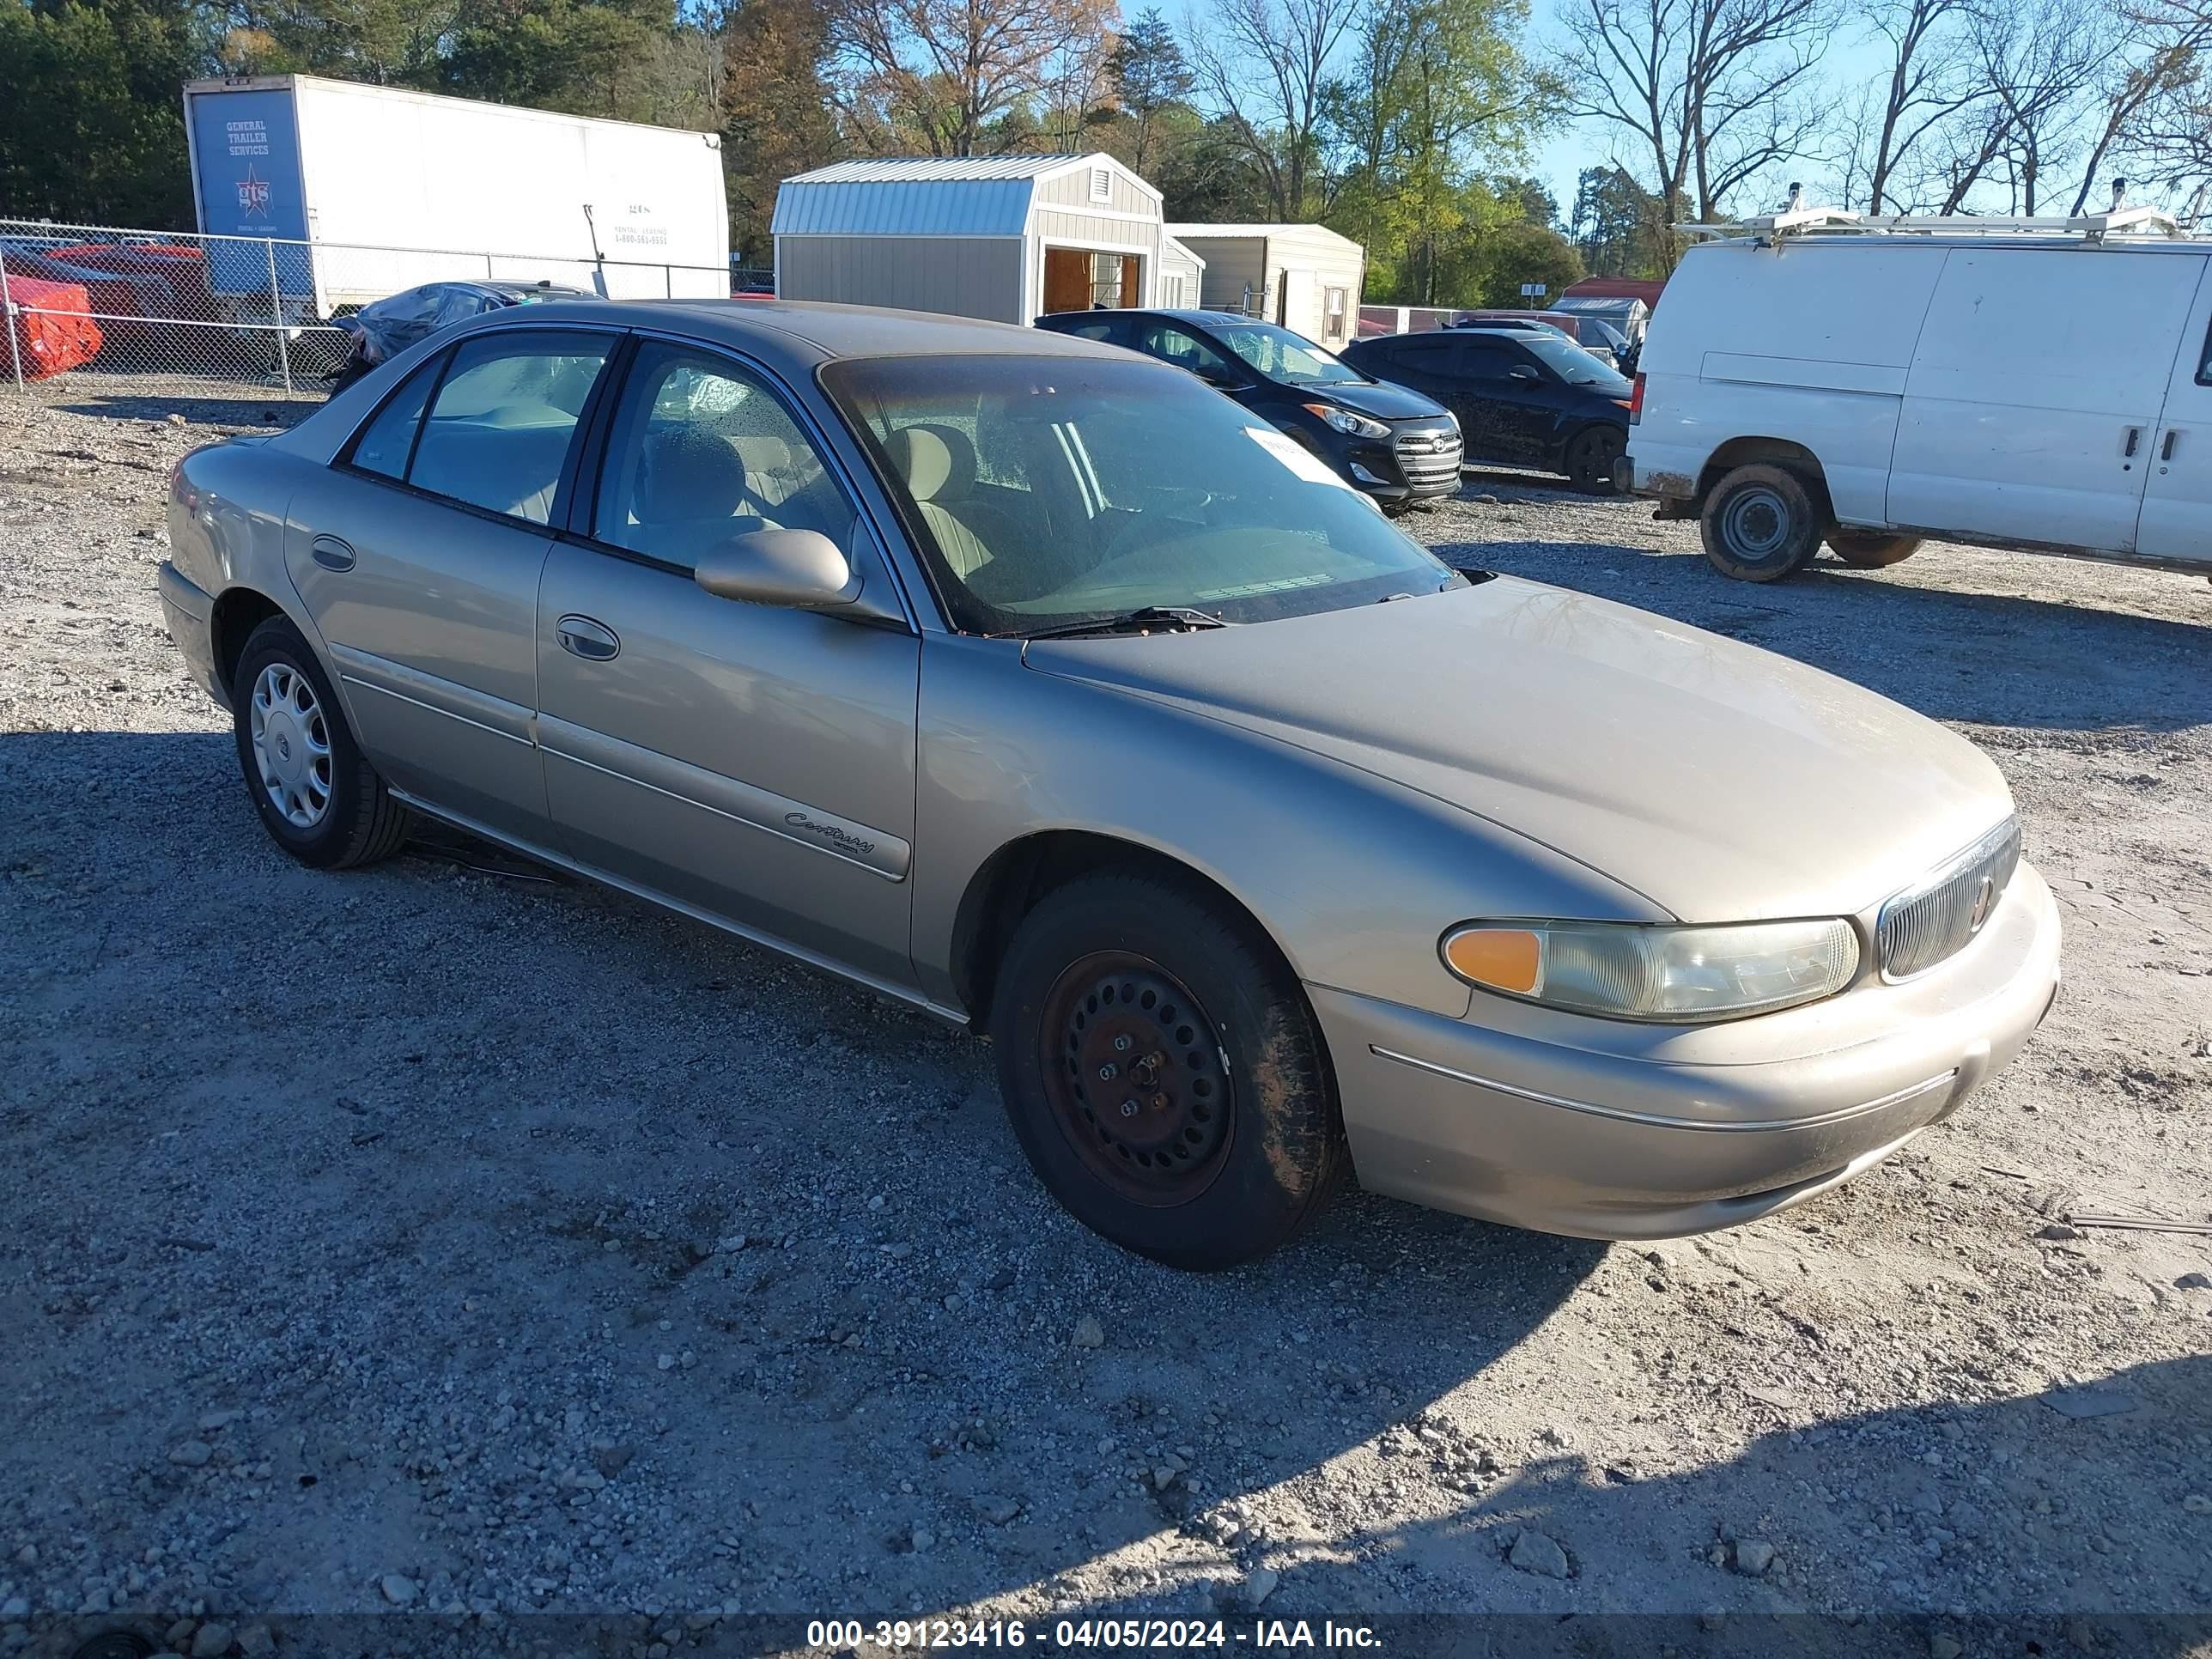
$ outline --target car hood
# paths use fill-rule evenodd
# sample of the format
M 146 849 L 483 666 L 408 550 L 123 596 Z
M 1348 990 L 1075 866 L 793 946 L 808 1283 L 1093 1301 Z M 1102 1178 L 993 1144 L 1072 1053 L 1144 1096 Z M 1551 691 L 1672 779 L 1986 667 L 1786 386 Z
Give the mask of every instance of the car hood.
M 1192 633 L 1032 642 L 1024 659 L 1033 670 L 1168 701 L 1338 760 L 1462 808 L 1591 866 L 1684 921 L 1716 921 L 1863 913 L 2003 819 L 2012 805 L 2001 774 L 1975 746 L 1941 726 L 1865 689 L 1772 653 L 1626 606 L 1506 577 L 1462 590 L 1292 619 Z M 1345 848 L 1346 878 L 1372 851 Z
M 1305 400 L 1331 403 L 1381 420 L 1445 419 L 1448 414 L 1443 406 L 1425 396 L 1395 385 L 1371 383 L 1292 387 Z

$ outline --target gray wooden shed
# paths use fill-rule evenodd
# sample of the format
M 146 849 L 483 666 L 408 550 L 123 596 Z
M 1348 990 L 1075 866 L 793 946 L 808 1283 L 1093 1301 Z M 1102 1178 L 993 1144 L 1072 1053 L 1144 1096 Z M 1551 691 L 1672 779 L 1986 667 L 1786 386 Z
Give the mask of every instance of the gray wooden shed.
M 1159 191 L 1105 154 L 954 158 L 891 158 L 838 163 L 782 180 L 772 218 L 777 293 L 782 298 L 878 305 L 1024 324 L 1042 312 L 1156 304 L 1163 238 Z
M 1166 226 L 1166 233 L 1205 262 L 1200 291 L 1205 307 L 1265 318 L 1325 346 L 1340 347 L 1355 338 L 1365 264 L 1364 246 L 1334 231 L 1316 224 L 1221 224 L 1181 223 Z

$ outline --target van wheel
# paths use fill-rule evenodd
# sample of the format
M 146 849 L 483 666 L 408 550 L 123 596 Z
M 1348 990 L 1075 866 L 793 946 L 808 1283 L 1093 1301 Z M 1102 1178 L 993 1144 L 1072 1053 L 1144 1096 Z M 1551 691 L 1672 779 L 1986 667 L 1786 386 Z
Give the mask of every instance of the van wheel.
M 1084 878 L 1049 893 L 1022 921 L 999 969 L 990 1024 L 1006 1105 L 1016 1135 L 1037 1178 L 1078 1220 L 1121 1247 L 1179 1268 L 1213 1271 L 1256 1259 L 1290 1240 L 1326 1208 L 1350 1170 L 1336 1089 L 1316 1020 L 1293 973 L 1249 921 L 1183 883 L 1110 871 Z
M 1861 568 L 1878 568 L 1893 565 L 1909 557 L 1921 546 L 1922 538 L 1850 531 L 1839 528 L 1830 531 L 1825 538 L 1827 546 L 1846 564 Z
M 1613 463 L 1625 451 L 1626 439 L 1619 429 L 1607 426 L 1596 426 L 1578 434 L 1569 444 L 1565 458 L 1566 475 L 1577 487 L 1593 493 L 1613 494 Z
M 1763 464 L 1741 466 L 1725 475 L 1709 494 L 1701 517 L 1702 542 L 1709 560 L 1722 573 L 1734 579 L 1764 583 L 1781 579 L 1802 568 L 1816 556 L 1820 542 L 1821 514 L 1803 480 L 1784 469 Z

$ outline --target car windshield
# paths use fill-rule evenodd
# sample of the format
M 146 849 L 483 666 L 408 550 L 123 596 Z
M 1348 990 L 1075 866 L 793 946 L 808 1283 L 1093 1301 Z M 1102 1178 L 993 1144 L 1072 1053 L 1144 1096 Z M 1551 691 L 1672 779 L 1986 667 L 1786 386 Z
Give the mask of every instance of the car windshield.
M 975 634 L 1031 634 L 1158 607 L 1187 607 L 1231 623 L 1260 622 L 1459 586 L 1462 579 L 1397 529 L 1304 448 L 1190 376 L 1158 364 L 1076 356 L 920 356 L 847 360 L 824 368 L 821 381 L 867 448 L 903 514 L 956 626 Z
M 1237 323 L 1210 326 L 1210 331 L 1247 364 L 1264 376 L 1290 385 L 1364 384 L 1366 378 L 1322 348 L 1284 328 L 1263 323 Z
M 1567 383 L 1609 390 L 1617 388 L 1621 396 L 1629 395 L 1630 383 L 1588 351 L 1561 335 L 1532 331 L 1520 337 L 1519 343 Z

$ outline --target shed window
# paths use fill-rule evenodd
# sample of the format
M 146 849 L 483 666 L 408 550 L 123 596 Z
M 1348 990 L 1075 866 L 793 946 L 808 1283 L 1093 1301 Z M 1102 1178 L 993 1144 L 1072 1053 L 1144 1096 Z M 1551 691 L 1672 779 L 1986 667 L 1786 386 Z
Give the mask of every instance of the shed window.
M 1096 202 L 1106 202 L 1111 199 L 1112 174 L 1109 168 L 1092 167 L 1090 170 L 1090 198 Z

